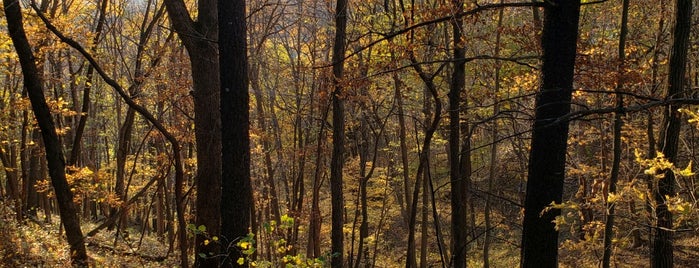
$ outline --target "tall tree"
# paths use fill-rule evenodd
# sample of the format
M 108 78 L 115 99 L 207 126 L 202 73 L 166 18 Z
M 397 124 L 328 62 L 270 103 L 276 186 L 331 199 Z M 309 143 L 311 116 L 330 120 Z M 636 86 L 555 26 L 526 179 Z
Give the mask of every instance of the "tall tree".
M 460 129 L 461 125 L 460 114 L 461 93 L 465 86 L 465 53 L 464 44 L 461 40 L 463 35 L 462 34 L 463 17 L 455 17 L 451 22 L 453 38 L 453 53 L 454 65 L 448 97 L 449 101 L 449 152 L 450 160 L 451 202 L 452 216 L 451 220 L 452 236 L 453 268 L 462 268 L 466 267 L 466 245 L 467 241 L 466 216 L 466 198 L 467 193 L 466 182 L 460 172 L 460 157 L 470 157 L 470 155 L 461 156 L 459 151 L 460 147 Z M 463 12 L 463 2 L 460 0 L 455 0 L 451 2 L 456 13 Z
M 70 247 L 72 264 L 76 266 L 87 266 L 88 259 L 79 219 L 70 186 L 67 181 L 65 171 L 65 160 L 50 110 L 45 98 L 42 80 L 37 69 L 35 58 L 24 29 L 20 4 L 18 0 L 3 0 L 7 23 L 7 28 L 19 58 L 24 78 L 24 84 L 43 138 L 49 172 L 59 208 L 60 217 L 66 232 L 66 237 Z
M 657 220 L 652 256 L 652 268 L 666 268 L 673 267 L 673 223 L 672 214 L 667 205 L 667 196 L 675 196 L 675 174 L 670 170 L 663 170 L 665 176 L 658 181 L 658 186 L 654 193 L 654 198 L 657 205 L 655 212 Z M 686 80 L 685 79 L 689 38 L 691 28 L 692 0 L 677 0 L 675 8 L 675 21 L 673 33 L 673 42 L 670 56 L 667 91 L 666 98 L 672 98 L 680 97 L 685 89 Z M 662 129 L 659 140 L 659 146 L 662 152 L 671 163 L 676 163 L 677 159 L 679 139 L 682 119 L 676 105 L 669 105 L 664 107 Z
M 337 0 L 335 12 L 335 34 L 332 55 L 332 68 L 334 88 L 332 95 L 332 127 L 333 133 L 330 182 L 332 199 L 331 204 L 331 251 L 333 255 L 331 263 L 331 267 L 338 268 L 343 267 L 343 257 L 344 251 L 343 238 L 343 215 L 344 209 L 343 186 L 344 146 L 345 135 L 344 130 L 345 125 L 342 77 L 343 77 L 344 61 L 346 46 L 347 6 L 349 0 Z
M 218 31 L 221 92 L 220 109 L 222 124 L 221 132 L 222 138 L 222 191 L 221 210 L 222 236 L 230 241 L 246 236 L 250 231 L 252 216 L 252 192 L 250 178 L 249 119 L 248 66 L 247 54 L 245 0 L 219 0 L 218 5 L 219 33 Z M 237 259 L 245 257 L 241 251 L 230 247 L 226 249 L 229 256 L 228 260 L 238 264 Z
M 533 129 L 528 171 L 521 251 L 521 266 L 526 268 L 533 267 L 557 267 L 558 255 L 558 234 L 552 222 L 561 211 L 554 209 L 542 214 L 543 210 L 553 202 L 560 203 L 562 199 L 569 122 L 558 120 L 570 112 L 577 37 L 581 1 L 553 0 L 544 3 L 544 23 L 541 41 L 543 52 L 541 72 L 542 81 L 535 103 L 536 108 Z
M 220 91 L 218 48 L 216 42 L 218 32 L 217 13 L 217 0 L 203 0 L 197 1 L 196 21 L 193 20 L 183 0 L 166 0 L 164 3 L 174 28 L 189 54 L 192 75 L 194 108 L 195 115 L 194 119 L 197 157 L 196 187 L 197 191 L 196 210 L 196 226 L 204 225 L 209 234 L 216 235 L 220 233 L 221 178 L 221 148 L 220 115 L 219 111 L 220 103 Z M 195 249 L 197 265 L 208 266 L 217 266 L 216 260 L 212 258 L 201 258 L 211 252 L 216 252 L 215 243 L 205 243 L 205 237 L 197 236 Z M 179 234 L 184 237 L 184 229 Z M 179 245 L 185 249 L 187 245 Z
M 626 40 L 626 36 L 628 32 L 627 21 L 628 23 L 628 14 L 629 0 L 623 0 L 622 7 L 622 15 L 618 48 L 618 53 L 619 59 L 617 84 L 615 90 L 616 106 L 617 110 L 614 114 L 613 160 L 609 184 L 609 194 L 617 194 L 616 186 L 619 176 L 622 149 L 621 146 L 623 121 L 622 117 L 623 113 L 623 94 L 625 78 L 624 74 L 626 54 L 625 50 Z M 614 202 L 607 202 L 607 211 L 604 234 L 604 248 L 602 268 L 610 268 L 612 249 L 612 238 L 614 234 L 613 230 L 615 217 L 615 206 Z

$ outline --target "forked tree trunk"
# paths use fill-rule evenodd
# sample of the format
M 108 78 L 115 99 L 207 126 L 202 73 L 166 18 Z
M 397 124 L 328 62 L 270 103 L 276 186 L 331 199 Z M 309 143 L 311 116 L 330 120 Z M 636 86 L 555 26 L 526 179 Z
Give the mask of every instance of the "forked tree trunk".
M 197 165 L 196 184 L 198 197 L 196 201 L 196 224 L 206 226 L 207 234 L 216 235 L 221 233 L 221 181 L 222 171 L 221 152 L 220 111 L 220 90 L 218 49 L 215 42 L 218 31 L 216 0 L 203 0 L 197 1 L 197 19 L 195 24 L 183 0 L 164 0 L 167 12 L 175 30 L 188 52 L 192 71 L 193 93 L 195 117 L 194 121 L 197 156 Z M 196 255 L 195 265 L 212 266 L 218 265 L 216 258 L 201 258 L 200 252 L 205 256 L 209 253 L 218 251 L 215 243 L 204 244 L 205 238 L 197 235 L 195 251 Z M 181 229 L 180 234 L 181 243 L 186 244 L 186 231 Z M 186 251 L 186 245 L 181 245 L 181 251 Z M 183 256 L 181 261 L 184 262 L 187 256 Z M 231 240 L 236 238 L 222 237 Z

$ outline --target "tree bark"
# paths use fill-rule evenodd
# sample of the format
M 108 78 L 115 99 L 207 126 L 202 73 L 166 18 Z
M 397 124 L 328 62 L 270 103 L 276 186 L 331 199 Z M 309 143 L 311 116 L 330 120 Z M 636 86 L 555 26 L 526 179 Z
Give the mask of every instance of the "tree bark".
M 344 221 L 343 216 L 344 209 L 343 186 L 344 146 L 345 133 L 344 102 L 342 81 L 344 68 L 344 58 L 346 47 L 347 8 L 348 0 L 337 0 L 335 12 L 335 32 L 332 61 L 333 68 L 333 79 L 334 89 L 332 93 L 332 124 L 333 135 L 330 182 L 332 199 L 331 204 L 331 219 L 332 223 L 331 234 L 331 254 L 333 254 L 331 261 L 331 267 L 336 268 L 343 267 L 344 244 L 343 225 Z
M 248 65 L 247 54 L 245 0 L 218 0 L 219 11 L 218 16 L 220 24 L 218 33 L 219 47 L 220 76 L 221 86 L 220 90 L 222 150 L 222 187 L 221 212 L 222 236 L 230 242 L 246 236 L 250 231 L 253 209 L 250 173 L 249 124 Z M 226 251 L 232 264 L 237 267 L 237 259 L 247 257 L 238 249 L 228 247 Z
M 552 221 L 560 214 L 560 210 L 553 209 L 542 214 L 543 210 L 552 202 L 561 203 L 562 198 L 569 122 L 558 122 L 559 117 L 569 113 L 571 100 L 580 7 L 580 1 L 554 0 L 545 2 L 544 23 L 541 42 L 543 50 L 542 81 L 535 105 L 536 109 L 532 136 L 523 226 L 521 258 L 521 268 L 537 267 L 552 268 L 558 266 L 558 234 Z
M 685 89 L 686 80 L 685 79 L 689 41 L 689 37 L 691 29 L 692 0 L 677 0 L 675 8 L 675 22 L 673 36 L 673 43 L 670 56 L 668 82 L 666 98 L 680 98 Z M 658 187 L 654 193 L 654 198 L 657 204 L 656 211 L 657 223 L 655 227 L 655 236 L 652 255 L 652 268 L 666 268 L 673 267 L 673 225 L 672 214 L 668 208 L 666 197 L 675 195 L 675 174 L 670 170 L 664 170 L 665 176 L 658 181 Z M 661 151 L 670 162 L 677 164 L 678 145 L 682 119 L 677 106 L 669 105 L 663 110 L 663 121 L 659 139 Z
M 195 129 L 197 167 L 196 182 L 197 197 L 196 204 L 196 226 L 204 225 L 209 235 L 216 235 L 221 233 L 221 180 L 222 172 L 221 152 L 220 111 L 220 90 L 218 49 L 215 41 L 218 33 L 217 12 L 217 0 L 201 0 L 197 2 L 197 22 L 192 20 L 183 0 L 166 0 L 164 3 L 170 19 L 189 55 L 192 73 L 195 117 L 194 121 Z M 214 258 L 201 258 L 200 253 L 206 254 L 217 251 L 215 242 L 204 245 L 205 237 L 197 236 L 195 249 L 196 257 L 195 264 L 201 266 L 214 266 L 219 264 Z M 180 240 L 187 240 L 183 229 L 180 233 Z
M 8 31 L 19 57 L 24 77 L 24 83 L 36 118 L 41 131 L 46 151 L 46 158 L 48 163 L 49 173 L 58 203 L 61 220 L 65 228 L 67 239 L 70 247 L 72 264 L 76 266 L 87 266 L 88 259 L 76 207 L 73 201 L 73 196 L 67 181 L 65 171 L 65 162 L 52 117 L 44 96 L 42 83 L 37 68 L 32 50 L 25 33 L 22 20 L 21 8 L 18 0 L 3 0 L 7 22 Z

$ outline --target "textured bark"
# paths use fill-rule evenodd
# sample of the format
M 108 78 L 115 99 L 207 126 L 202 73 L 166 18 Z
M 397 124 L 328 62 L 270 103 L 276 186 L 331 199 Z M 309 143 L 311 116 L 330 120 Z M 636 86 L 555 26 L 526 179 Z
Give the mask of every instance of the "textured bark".
M 541 42 L 543 50 L 542 83 L 535 104 L 536 109 L 532 136 L 525 204 L 521 258 L 521 267 L 553 268 L 558 266 L 558 234 L 552 221 L 561 211 L 554 209 L 542 214 L 543 210 L 552 202 L 561 203 L 562 198 L 569 122 L 557 120 L 562 116 L 569 113 L 572 94 L 572 88 L 580 7 L 580 1 L 557 0 L 545 2 L 544 23 Z
M 348 0 L 337 0 L 335 12 L 335 32 L 332 61 L 333 65 L 333 76 L 334 90 L 332 93 L 332 110 L 333 134 L 330 182 L 332 200 L 331 203 L 331 219 L 332 223 L 331 234 L 331 252 L 333 255 L 331 261 L 331 267 L 336 268 L 343 267 L 344 244 L 343 225 L 344 221 L 343 216 L 344 208 L 343 187 L 344 145 L 345 133 L 343 89 L 342 80 L 344 68 L 344 58 L 346 47 L 347 8 Z
M 219 43 L 219 52 L 221 91 L 221 104 L 222 138 L 222 191 L 221 214 L 222 236 L 230 241 L 245 237 L 250 231 L 253 210 L 252 193 L 250 178 L 249 119 L 248 66 L 247 56 L 245 0 L 218 0 L 219 11 L 218 16 L 220 24 L 218 39 Z M 236 261 L 240 258 L 245 256 L 240 250 L 233 248 L 227 248 L 228 260 L 232 261 L 232 265 L 238 267 Z
M 166 0 L 164 3 L 170 19 L 189 55 L 192 74 L 195 120 L 194 118 L 197 160 L 196 188 L 198 197 L 196 201 L 196 226 L 204 225 L 210 235 L 217 235 L 221 233 L 221 221 L 220 217 L 221 203 L 221 153 L 221 139 L 219 106 L 220 108 L 220 93 L 218 49 L 216 43 L 218 31 L 216 0 L 202 0 L 197 2 L 197 22 L 193 21 L 183 0 Z M 205 238 L 197 235 L 195 249 L 196 256 L 195 265 L 208 267 L 218 265 L 217 259 L 211 258 L 201 258 L 200 253 L 206 254 L 217 251 L 215 242 L 204 245 Z M 181 230 L 180 235 L 181 243 L 186 241 L 186 233 Z M 186 245 L 180 244 L 181 251 L 186 250 Z
M 675 174 L 669 170 L 665 170 L 665 178 L 658 180 L 658 189 L 653 193 L 657 206 L 655 210 L 657 219 L 653 249 L 651 257 L 652 268 L 666 268 L 673 267 L 673 225 L 672 214 L 668 208 L 666 197 L 675 195 Z M 675 20 L 672 49 L 670 56 L 667 92 L 666 98 L 676 98 L 681 96 L 685 89 L 686 82 L 685 78 L 687 61 L 687 55 L 691 28 L 692 0 L 677 0 L 675 8 Z M 659 147 L 667 159 L 671 162 L 677 164 L 678 145 L 682 119 L 677 106 L 671 105 L 664 108 L 662 128 L 659 139 Z
M 73 201 L 73 196 L 67 181 L 65 173 L 65 161 L 58 138 L 51 113 L 44 96 L 42 83 L 37 68 L 31 46 L 28 41 L 24 30 L 20 5 L 17 0 L 3 0 L 9 33 L 18 55 L 24 78 L 24 84 L 42 135 L 46 152 L 49 173 L 59 207 L 60 217 L 66 232 L 66 236 L 70 247 L 72 264 L 76 266 L 87 266 L 88 259 L 76 207 Z

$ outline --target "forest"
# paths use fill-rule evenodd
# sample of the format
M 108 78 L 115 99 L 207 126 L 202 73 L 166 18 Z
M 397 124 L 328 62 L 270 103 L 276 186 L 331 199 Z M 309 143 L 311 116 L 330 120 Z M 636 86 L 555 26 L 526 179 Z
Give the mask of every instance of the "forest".
M 692 0 L 3 0 L 0 34 L 0 267 L 485 267 L 553 268 L 558 267 L 696 267 L 699 256 L 699 183 L 694 164 L 699 156 L 699 6 Z

